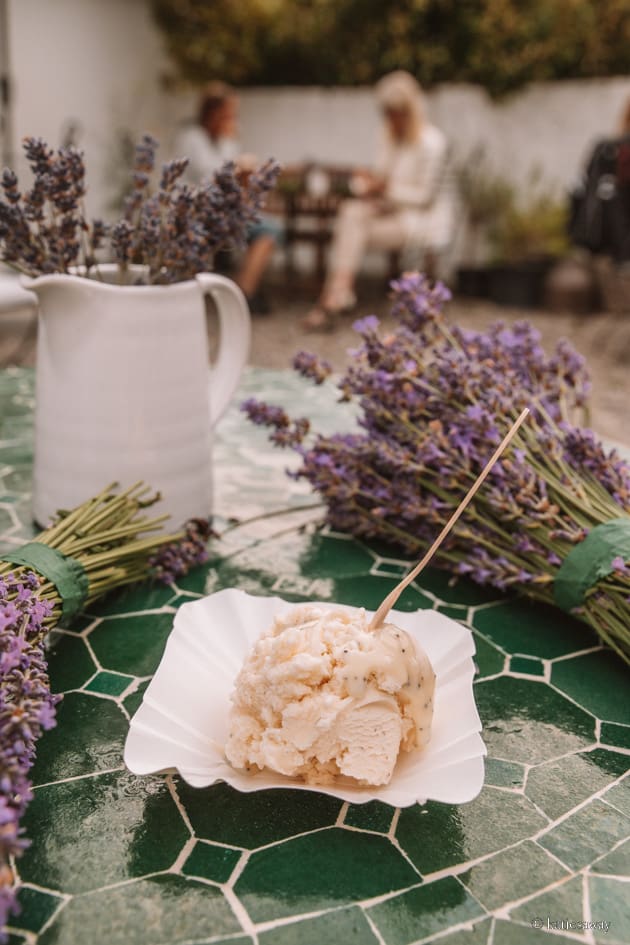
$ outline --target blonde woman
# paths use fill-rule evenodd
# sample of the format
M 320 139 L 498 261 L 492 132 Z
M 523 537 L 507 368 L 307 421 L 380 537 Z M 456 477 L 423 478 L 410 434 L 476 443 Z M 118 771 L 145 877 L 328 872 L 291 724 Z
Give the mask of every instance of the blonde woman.
M 318 302 L 302 323 L 307 330 L 327 330 L 333 326 L 335 314 L 355 305 L 354 282 L 365 252 L 370 249 L 388 251 L 403 250 L 410 245 L 419 250 L 441 251 L 448 244 L 452 226 L 452 204 L 446 177 L 447 143 L 443 133 L 426 120 L 423 93 L 417 81 L 408 72 L 396 71 L 382 78 L 376 86 L 376 96 L 384 122 L 382 142 L 374 170 L 357 170 L 351 181 L 351 189 L 355 196 L 342 203 L 335 225 L 327 277 Z

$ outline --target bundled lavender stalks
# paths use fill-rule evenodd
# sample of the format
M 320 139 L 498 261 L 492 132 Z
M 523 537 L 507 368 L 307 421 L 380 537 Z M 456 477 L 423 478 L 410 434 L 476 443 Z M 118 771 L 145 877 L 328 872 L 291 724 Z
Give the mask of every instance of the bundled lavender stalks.
M 442 312 L 449 292 L 439 284 L 432 288 L 423 276 L 410 273 L 393 284 L 396 327 L 389 333 L 380 332 L 378 319 L 372 315 L 354 324 L 362 339 L 339 386 L 343 399 L 359 399 L 361 432 L 308 438 L 308 420 L 291 420 L 283 409 L 250 400 L 242 406 L 254 422 L 272 427 L 271 439 L 278 445 L 293 447 L 303 459 L 297 476 L 307 479 L 327 504 L 327 521 L 335 528 L 366 539 L 379 538 L 414 554 L 426 549 L 459 502 L 523 407 L 529 406 L 533 413 L 504 458 L 494 466 L 487 482 L 438 553 L 436 563 L 459 575 L 565 607 L 591 625 L 624 659 L 630 661 L 630 468 L 614 451 L 607 452 L 592 432 L 574 425 L 583 412 L 589 385 L 583 360 L 563 341 L 549 359 L 540 347 L 538 334 L 525 322 L 510 329 L 499 323 L 486 332 L 469 331 L 449 325 Z M 321 384 L 331 367 L 303 351 L 293 365 L 302 374 Z
M 0 936 L 10 914 L 16 907 L 11 857 L 18 857 L 28 843 L 19 824 L 32 795 L 28 774 L 35 758 L 36 742 L 44 730 L 54 726 L 57 697 L 50 693 L 44 644 L 48 632 L 62 620 L 67 623 L 69 602 L 75 611 L 115 588 L 150 578 L 171 582 L 207 559 L 206 543 L 211 531 L 207 520 L 193 518 L 180 533 L 167 535 L 161 530 L 166 516 L 149 517 L 145 510 L 160 498 L 141 483 L 119 494 L 111 487 L 74 510 L 61 514 L 56 522 L 8 560 L 0 560 Z M 16 560 L 21 557 L 41 563 L 41 572 Z M 51 570 L 51 557 L 55 580 L 43 573 Z
M 85 167 L 82 153 L 71 147 L 53 151 L 41 138 L 25 138 L 24 150 L 34 178 L 31 188 L 21 192 L 14 171 L 5 168 L 0 180 L 0 258 L 26 275 L 35 276 L 50 273 L 67 273 L 71 267 L 81 267 L 85 275 L 98 277 L 98 258 L 118 263 L 123 282 L 131 264 L 146 266 L 147 283 L 173 283 L 192 278 L 196 273 L 211 270 L 217 250 L 243 246 L 250 227 L 257 222 L 268 191 L 274 186 L 280 167 L 270 160 L 249 176 L 240 175 L 234 163 L 225 163 L 212 180 L 193 187 L 181 181 L 188 163 L 184 157 L 164 164 L 155 185 L 153 180 L 157 142 L 146 134 L 138 145 L 131 177 L 131 191 L 125 202 L 122 219 L 112 224 L 87 219 L 85 209 Z

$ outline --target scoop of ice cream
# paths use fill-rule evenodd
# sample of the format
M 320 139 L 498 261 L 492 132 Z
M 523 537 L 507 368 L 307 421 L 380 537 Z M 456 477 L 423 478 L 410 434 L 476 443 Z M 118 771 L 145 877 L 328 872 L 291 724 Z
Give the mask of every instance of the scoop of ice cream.
M 430 738 L 435 677 L 427 656 L 406 632 L 389 623 L 372 632 L 364 610 L 328 609 L 307 604 L 298 606 L 276 618 L 272 627 L 261 635 L 246 659 L 236 680 L 226 756 L 233 766 L 241 769 L 266 768 L 313 783 L 329 783 L 341 774 L 365 784 L 376 785 L 389 783 L 400 750 L 407 751 L 423 748 Z

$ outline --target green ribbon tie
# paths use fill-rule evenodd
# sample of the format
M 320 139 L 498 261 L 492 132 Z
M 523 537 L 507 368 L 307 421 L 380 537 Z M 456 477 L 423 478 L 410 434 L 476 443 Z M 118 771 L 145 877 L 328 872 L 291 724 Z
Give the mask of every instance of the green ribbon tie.
M 12 552 L 1 553 L 0 559 L 10 563 L 25 566 L 34 570 L 54 584 L 62 603 L 61 621 L 69 621 L 80 612 L 88 595 L 89 581 L 83 566 L 77 559 L 64 555 L 58 550 L 39 542 L 31 542 Z
M 622 517 L 594 527 L 584 539 L 570 551 L 560 568 L 554 582 L 554 598 L 557 605 L 565 611 L 569 612 L 583 603 L 586 592 L 600 580 L 606 577 L 614 571 L 612 560 L 619 555 L 626 561 L 630 559 L 630 517 Z

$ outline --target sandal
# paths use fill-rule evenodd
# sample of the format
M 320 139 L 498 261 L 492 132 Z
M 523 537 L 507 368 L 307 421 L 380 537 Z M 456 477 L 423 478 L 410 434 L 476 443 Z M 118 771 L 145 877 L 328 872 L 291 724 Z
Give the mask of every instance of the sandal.
M 301 325 L 304 330 L 308 332 L 329 332 L 333 331 L 335 327 L 334 312 L 320 305 L 311 309 L 307 315 L 301 321 Z

